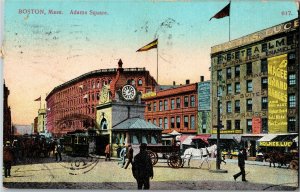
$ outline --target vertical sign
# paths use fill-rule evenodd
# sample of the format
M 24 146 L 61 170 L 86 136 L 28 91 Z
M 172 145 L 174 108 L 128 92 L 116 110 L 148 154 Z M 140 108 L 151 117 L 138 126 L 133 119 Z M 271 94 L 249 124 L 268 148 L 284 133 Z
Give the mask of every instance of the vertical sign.
M 255 134 L 260 134 L 261 132 L 261 128 L 262 126 L 261 121 L 261 117 L 253 117 L 252 120 L 252 133 Z
M 287 54 L 276 56 L 277 57 L 268 58 L 268 125 L 269 133 L 283 133 L 287 132 Z
M 199 83 L 198 84 L 198 110 L 201 111 L 209 111 L 210 109 L 210 82 L 201 82 Z

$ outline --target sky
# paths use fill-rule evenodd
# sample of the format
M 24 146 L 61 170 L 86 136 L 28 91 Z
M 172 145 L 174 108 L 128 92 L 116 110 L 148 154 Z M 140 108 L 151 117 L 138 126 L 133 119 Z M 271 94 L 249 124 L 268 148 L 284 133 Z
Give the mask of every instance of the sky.
M 4 59 L 2 69 L 6 86 L 10 89 L 9 102 L 12 112 L 12 118 L 13 124 L 32 124 L 39 108 L 39 102 L 33 102 L 37 97 L 42 96 L 42 106 L 44 106 L 46 94 L 50 92 L 55 87 L 88 72 L 99 69 L 116 68 L 118 60 L 122 59 L 124 68 L 137 67 L 145 67 L 155 79 L 156 78 L 157 50 L 153 49 L 146 52 L 135 52 L 141 47 L 158 38 L 158 83 L 165 85 L 170 84 L 174 81 L 178 84 L 184 84 L 187 78 L 191 83 L 200 82 L 200 76 L 204 76 L 206 80 L 210 79 L 210 53 L 211 47 L 229 41 L 229 17 L 208 20 L 215 14 L 227 5 L 229 1 L 190 0 L 186 1 L 161 1 L 155 0 L 151 1 L 125 0 L 121 1 L 69 0 L 6 0 L 3 4 L 2 19 L 4 23 L 3 34 L 3 46 Z M 230 34 L 232 40 L 243 36 L 293 19 L 297 17 L 297 6 L 295 1 L 252 1 L 232 0 L 230 14 Z M 81 11 L 87 11 L 86 15 L 69 14 L 74 10 Z M 45 14 L 31 14 L 32 9 L 37 10 L 43 10 Z M 49 10 L 61 11 L 63 14 L 48 14 Z M 90 11 L 101 13 L 100 15 L 90 15 Z

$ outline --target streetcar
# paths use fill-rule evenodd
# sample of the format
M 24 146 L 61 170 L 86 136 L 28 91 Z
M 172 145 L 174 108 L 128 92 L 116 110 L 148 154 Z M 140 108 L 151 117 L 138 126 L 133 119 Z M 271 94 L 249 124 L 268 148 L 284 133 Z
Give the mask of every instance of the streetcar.
M 83 133 L 68 133 L 70 134 L 66 134 L 63 138 L 64 147 L 64 151 L 67 155 L 72 156 L 85 156 L 85 157 L 89 156 L 89 137 L 87 134 Z

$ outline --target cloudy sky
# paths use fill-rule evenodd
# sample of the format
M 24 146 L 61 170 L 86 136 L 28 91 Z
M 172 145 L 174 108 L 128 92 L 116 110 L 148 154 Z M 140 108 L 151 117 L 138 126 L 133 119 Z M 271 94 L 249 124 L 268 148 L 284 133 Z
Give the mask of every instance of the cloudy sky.
M 210 48 L 215 45 L 229 41 L 229 17 L 208 20 L 215 14 L 227 5 L 229 1 L 192 0 L 188 1 L 138 1 L 131 0 L 126 1 L 56 0 L 52 1 L 48 0 L 31 1 L 19 0 L 7 0 L 3 3 L 4 9 L 4 34 L 3 38 L 4 56 L 3 77 L 10 90 L 9 102 L 12 112 L 13 124 L 31 124 L 39 107 L 39 102 L 33 102 L 37 98 L 42 95 L 43 104 L 46 96 L 53 88 L 82 74 L 93 70 L 117 67 L 117 61 L 121 58 L 125 67 L 145 67 L 156 79 L 156 48 L 146 52 L 135 52 L 141 47 L 158 38 L 159 42 L 159 84 L 172 84 L 173 80 L 178 84 L 184 84 L 186 79 L 190 79 L 191 83 L 198 82 L 203 74 L 209 80 L 210 54 Z M 240 37 L 293 19 L 297 17 L 297 7 L 295 1 L 244 1 L 232 0 L 231 5 L 230 21 L 231 39 L 235 39 Z M 70 14 L 76 10 L 88 13 L 84 15 Z M 49 14 L 49 10 L 61 11 L 62 14 Z M 100 15 L 90 15 L 91 10 L 102 14 Z

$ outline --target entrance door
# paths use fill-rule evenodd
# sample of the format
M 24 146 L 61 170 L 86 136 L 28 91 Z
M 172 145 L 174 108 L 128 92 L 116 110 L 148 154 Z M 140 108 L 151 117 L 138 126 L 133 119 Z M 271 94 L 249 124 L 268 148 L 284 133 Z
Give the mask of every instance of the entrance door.
M 96 136 L 95 138 L 96 146 L 96 150 L 95 150 L 97 155 L 101 155 L 102 156 L 106 154 L 104 153 L 106 145 L 109 143 L 109 135 L 99 135 L 101 136 Z

